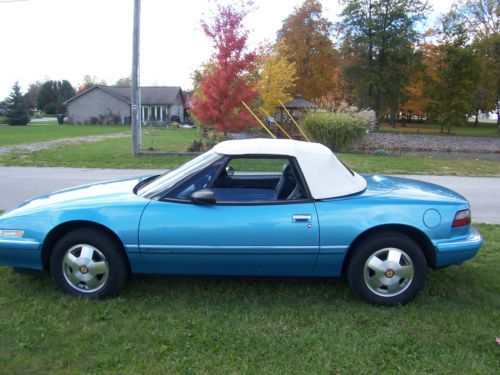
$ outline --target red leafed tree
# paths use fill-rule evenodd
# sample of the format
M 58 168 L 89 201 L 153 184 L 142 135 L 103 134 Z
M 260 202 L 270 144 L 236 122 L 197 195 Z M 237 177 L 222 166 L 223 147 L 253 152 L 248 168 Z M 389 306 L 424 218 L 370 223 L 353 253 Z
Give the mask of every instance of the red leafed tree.
M 211 61 L 207 66 L 202 75 L 199 87 L 192 100 L 192 113 L 202 123 L 212 126 L 220 132 L 239 131 L 252 125 L 253 119 L 250 113 L 241 105 L 242 100 L 249 105 L 258 95 L 251 81 L 255 70 L 255 64 L 256 57 L 255 53 L 246 53 L 246 46 L 248 33 L 243 27 L 242 22 L 246 14 L 246 10 L 239 10 L 229 5 L 227 6 L 219 6 L 217 14 L 209 24 L 203 22 L 202 26 L 205 33 L 213 42 L 215 50 Z

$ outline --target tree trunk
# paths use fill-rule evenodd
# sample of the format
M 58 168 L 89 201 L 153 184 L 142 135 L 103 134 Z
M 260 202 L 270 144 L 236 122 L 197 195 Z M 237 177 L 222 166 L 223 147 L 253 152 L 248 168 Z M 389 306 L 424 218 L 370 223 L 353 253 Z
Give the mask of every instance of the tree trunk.
M 479 113 L 479 109 L 476 109 L 475 117 L 474 126 L 475 127 L 479 126 L 478 125 L 478 119 Z
M 500 100 L 498 101 L 497 102 L 497 133 L 500 133 Z
M 397 105 L 398 104 L 394 103 L 393 104 L 391 107 L 391 116 L 390 120 L 391 122 L 391 126 L 392 128 L 396 128 L 396 123 L 398 114 L 398 110 Z

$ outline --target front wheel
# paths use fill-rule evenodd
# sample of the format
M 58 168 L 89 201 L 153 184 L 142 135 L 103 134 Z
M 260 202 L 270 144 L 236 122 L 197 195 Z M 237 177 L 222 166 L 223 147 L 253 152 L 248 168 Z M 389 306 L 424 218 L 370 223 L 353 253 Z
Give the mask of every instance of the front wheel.
M 407 236 L 397 232 L 383 232 L 369 236 L 356 248 L 348 266 L 347 275 L 350 286 L 353 292 L 365 301 L 377 304 L 390 305 L 409 302 L 418 294 L 423 287 L 426 276 L 427 266 L 425 258 L 421 249 L 416 242 Z
M 119 247 L 113 239 L 100 231 L 92 229 L 80 229 L 69 233 L 60 239 L 55 246 L 50 258 L 50 269 L 54 282 L 58 288 L 70 294 L 84 296 L 92 298 L 100 298 L 115 294 L 121 289 L 127 277 L 128 271 L 126 263 Z

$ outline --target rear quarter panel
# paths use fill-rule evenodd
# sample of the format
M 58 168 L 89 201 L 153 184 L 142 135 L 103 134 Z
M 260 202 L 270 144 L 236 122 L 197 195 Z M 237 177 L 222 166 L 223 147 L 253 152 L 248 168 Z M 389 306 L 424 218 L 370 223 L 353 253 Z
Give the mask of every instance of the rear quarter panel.
M 454 217 L 457 211 L 469 208 L 466 201 L 461 201 L 430 199 L 422 199 L 418 197 L 401 197 L 396 194 L 388 194 L 365 197 L 363 195 L 326 200 L 316 202 L 316 206 L 320 225 L 320 252 L 315 270 L 317 276 L 340 276 L 344 259 L 352 244 L 358 237 L 370 229 L 384 225 L 405 225 L 416 229 L 424 233 L 431 241 L 462 236 L 471 229 L 467 227 L 455 229 L 451 228 Z M 440 223 L 432 229 L 423 222 L 424 213 L 431 209 L 439 211 Z

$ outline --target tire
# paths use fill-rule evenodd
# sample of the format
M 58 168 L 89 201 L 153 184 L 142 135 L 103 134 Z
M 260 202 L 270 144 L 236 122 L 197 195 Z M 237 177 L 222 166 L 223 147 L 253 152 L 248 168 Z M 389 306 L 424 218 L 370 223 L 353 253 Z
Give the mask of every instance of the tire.
M 425 257 L 419 245 L 409 237 L 398 232 L 386 231 L 371 235 L 356 247 L 347 269 L 347 278 L 352 291 L 360 298 L 370 303 L 381 305 L 387 305 L 404 304 L 414 299 L 424 286 L 427 270 L 427 265 Z
M 101 298 L 117 294 L 123 286 L 128 276 L 128 269 L 126 261 L 120 247 L 113 238 L 101 231 L 89 228 L 74 230 L 62 237 L 56 244 L 50 257 L 50 271 L 55 284 L 58 288 L 67 293 L 90 298 Z

